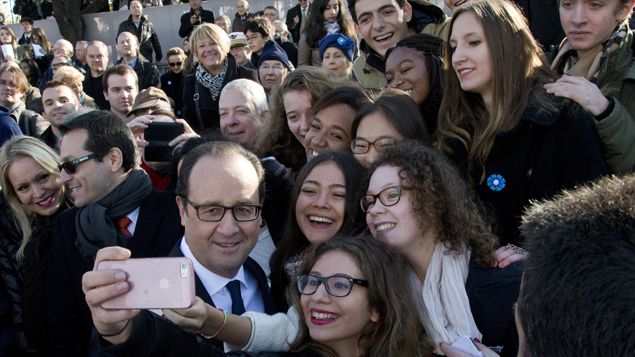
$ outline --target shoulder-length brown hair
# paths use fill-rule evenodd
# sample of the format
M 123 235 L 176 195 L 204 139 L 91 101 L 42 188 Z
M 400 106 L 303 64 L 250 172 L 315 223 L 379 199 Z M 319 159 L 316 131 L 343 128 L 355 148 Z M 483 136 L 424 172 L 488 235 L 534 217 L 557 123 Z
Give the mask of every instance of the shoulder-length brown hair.
M 497 237 L 492 233 L 491 223 L 486 220 L 483 208 L 479 203 L 474 192 L 470 188 L 457 169 L 444 154 L 432 147 L 413 141 L 409 140 L 398 143 L 395 147 L 387 149 L 373 165 L 370 171 L 372 173 L 380 166 L 393 166 L 399 169 L 400 178 L 409 189 L 414 213 L 417 217 L 419 222 L 423 222 L 435 228 L 438 234 L 436 239 L 454 252 L 463 253 L 466 248 L 470 248 L 472 258 L 481 265 L 490 266 L 493 261 L 493 253 L 498 244 Z
M 42 28 L 36 27 L 37 28 L 33 28 L 32 34 L 32 38 L 34 35 L 40 39 L 40 45 L 43 49 L 47 55 L 53 54 L 52 53 L 52 45 L 49 40 L 45 32 Z
M 2 26 L 1 28 L 0 26 L 0 30 L 4 30 L 8 32 L 11 35 L 12 39 L 12 48 L 15 50 L 18 46 L 18 41 L 16 36 L 14 32 L 10 27 L 6 26 Z
M 348 236 L 339 236 L 325 242 L 310 250 L 304 259 L 299 274 L 309 274 L 319 258 L 326 253 L 333 251 L 340 251 L 352 256 L 364 277 L 354 277 L 368 281 L 368 307 L 379 314 L 378 322 L 369 324 L 363 329 L 357 346 L 361 356 L 413 356 L 417 357 L 432 356 L 431 347 L 417 314 L 412 312 L 415 304 L 409 278 L 413 272 L 405 265 L 405 259 L 383 243 L 369 236 L 352 237 Z M 297 350 L 307 347 L 320 352 L 320 355 L 336 356 L 335 352 L 323 345 L 311 341 L 305 318 L 301 312 L 300 296 L 295 281 L 287 288 L 293 304 L 300 313 L 300 335 L 290 349 Z
M 525 18 L 516 5 L 504 0 L 472 1 L 457 9 L 452 18 L 445 48 L 445 64 L 451 64 L 453 50 L 449 43 L 450 34 L 457 18 L 466 13 L 472 13 L 482 25 L 490 56 L 492 71 L 493 100 L 491 112 L 487 111 L 480 95 L 462 90 L 456 73 L 452 70 L 447 71 L 444 94 L 439 113 L 438 146 L 450 154 L 454 153 L 449 142 L 457 139 L 465 148 L 468 154 L 468 166 L 472 179 L 480 177 L 480 181 L 484 180 L 483 168 L 493 145 L 497 133 L 510 129 L 518 123 L 529 100 L 540 110 L 554 110 L 542 85 L 555 78 L 546 61 L 543 52 L 531 33 Z

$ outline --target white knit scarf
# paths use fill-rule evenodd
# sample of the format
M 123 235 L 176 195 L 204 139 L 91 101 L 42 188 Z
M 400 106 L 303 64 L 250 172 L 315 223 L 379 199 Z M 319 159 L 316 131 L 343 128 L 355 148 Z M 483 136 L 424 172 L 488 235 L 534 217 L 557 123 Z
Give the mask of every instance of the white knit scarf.
M 434 354 L 443 355 L 439 347 L 441 342 L 451 344 L 461 337 L 465 335 L 475 338 L 482 339 L 482 335 L 476 325 L 470 309 L 469 301 L 465 287 L 469 266 L 470 252 L 466 248 L 465 253 L 457 254 L 449 250 L 441 243 L 437 243 L 428 267 L 422 290 L 423 300 L 422 309 L 420 315 L 426 329 L 434 344 Z

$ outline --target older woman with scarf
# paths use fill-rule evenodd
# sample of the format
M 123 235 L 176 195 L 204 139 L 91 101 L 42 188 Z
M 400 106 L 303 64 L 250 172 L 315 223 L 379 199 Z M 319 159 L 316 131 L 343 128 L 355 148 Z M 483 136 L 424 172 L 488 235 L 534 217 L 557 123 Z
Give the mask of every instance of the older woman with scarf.
M 230 52 L 230 40 L 226 32 L 216 25 L 204 23 L 198 26 L 192 33 L 190 37 L 190 47 L 195 56 L 198 63 L 192 74 L 184 79 L 183 108 L 183 116 L 193 129 L 202 134 L 219 130 L 219 120 L 218 106 L 221 90 L 226 84 L 235 79 L 244 78 L 256 81 L 257 75 L 255 71 L 244 67 L 237 64 Z
M 635 64 L 633 60 L 634 41 L 632 32 L 628 27 L 628 21 L 635 4 L 635 0 L 606 0 L 599 6 L 580 0 L 559 0 L 559 7 L 561 24 L 567 36 L 562 43 L 551 67 L 563 76 L 556 81 L 545 85 L 547 92 L 574 100 L 594 116 L 594 122 L 604 148 L 604 157 L 612 173 L 626 173 L 635 171 Z

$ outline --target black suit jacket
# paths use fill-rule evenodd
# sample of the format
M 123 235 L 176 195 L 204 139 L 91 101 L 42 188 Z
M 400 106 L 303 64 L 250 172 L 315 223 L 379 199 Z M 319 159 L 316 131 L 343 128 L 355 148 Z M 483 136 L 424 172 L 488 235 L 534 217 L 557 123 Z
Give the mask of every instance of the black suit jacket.
M 28 36 L 28 37 L 23 33 L 19 40 L 18 41 L 18 45 L 23 45 L 30 44 L 32 36 Z
M 46 308 L 48 343 L 43 355 L 50 356 L 86 356 L 93 326 L 90 311 L 87 307 L 81 285 L 82 275 L 93 268 L 94 261 L 89 261 L 82 257 L 75 244 L 77 235 L 75 224 L 78 208 L 72 208 L 58 216 L 54 225 L 50 254 L 46 266 L 44 290 Z M 178 239 L 182 237 L 183 233 L 178 210 L 173 194 L 154 191 L 142 202 L 135 231 L 128 247 L 134 258 L 167 256 Z
M 302 13 L 301 8 L 299 3 L 297 5 L 288 10 L 286 17 L 286 22 L 288 29 L 292 36 L 294 43 L 298 43 L 300 39 L 300 31 L 302 23 Z M 296 25 L 293 19 L 296 16 L 298 16 L 300 20 L 298 24 Z
M 159 71 L 157 66 L 153 64 L 139 53 L 137 60 L 133 69 L 136 73 L 138 77 L 139 91 L 146 89 L 152 86 L 159 88 L 161 84 L 160 79 Z M 120 58 L 117 62 L 117 64 L 123 64 L 124 62 L 123 58 Z
M 199 335 L 186 332 L 167 320 L 149 311 L 142 311 L 134 320 L 131 335 L 125 343 L 113 347 L 94 332 L 91 344 L 91 356 L 151 356 L 155 357 L 164 356 L 222 356 L 223 346 L 222 342 L 214 339 L 206 339 Z M 270 294 L 266 276 L 260 266 L 252 259 L 248 257 L 243 266 L 246 270 L 256 278 L 264 303 L 265 312 L 270 315 L 278 312 L 275 307 Z M 211 306 L 215 305 L 201 281 L 196 275 L 195 285 L 196 295 Z M 169 256 L 183 257 L 178 241 Z

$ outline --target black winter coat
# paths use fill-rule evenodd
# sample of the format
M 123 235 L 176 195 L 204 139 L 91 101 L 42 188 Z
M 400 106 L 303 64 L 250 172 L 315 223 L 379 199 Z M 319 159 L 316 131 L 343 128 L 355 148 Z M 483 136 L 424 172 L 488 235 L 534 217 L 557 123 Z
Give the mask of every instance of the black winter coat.
M 518 229 L 521 215 L 530 201 L 549 198 L 563 189 L 570 189 L 577 185 L 594 180 L 606 174 L 606 167 L 602 155 L 602 148 L 599 137 L 589 114 L 571 101 L 552 98 L 558 109 L 554 112 L 541 111 L 530 102 L 525 109 L 520 122 L 511 130 L 497 134 L 492 148 L 485 164 L 484 180 L 480 180 L 480 172 L 472 174 L 471 180 L 478 183 L 477 191 L 481 199 L 492 212 L 497 224 L 497 232 L 502 244 L 520 242 Z M 453 159 L 467 174 L 466 150 L 461 144 L 455 142 Z
M 220 130 L 219 123 L 220 120 L 218 110 L 220 92 L 216 99 L 213 99 L 210 91 L 196 80 L 196 69 L 194 69 L 192 74 L 188 76 L 184 79 L 183 94 L 183 117 L 196 132 L 203 133 L 208 133 Z M 237 65 L 235 60 L 230 53 L 227 57 L 228 65 L 227 72 L 224 78 L 223 87 L 232 80 L 243 78 L 249 79 L 257 81 L 257 72 L 253 70 Z
M 117 37 L 123 32 L 129 32 L 137 36 L 139 44 L 139 51 L 144 57 L 150 61 L 153 59 L 152 54 L 153 50 L 156 53 L 155 62 L 160 62 L 163 56 L 161 46 L 157 35 L 153 27 L 153 24 L 149 21 L 145 15 L 141 17 L 138 29 L 132 20 L 132 15 L 130 15 L 127 20 L 123 21 L 119 26 Z

